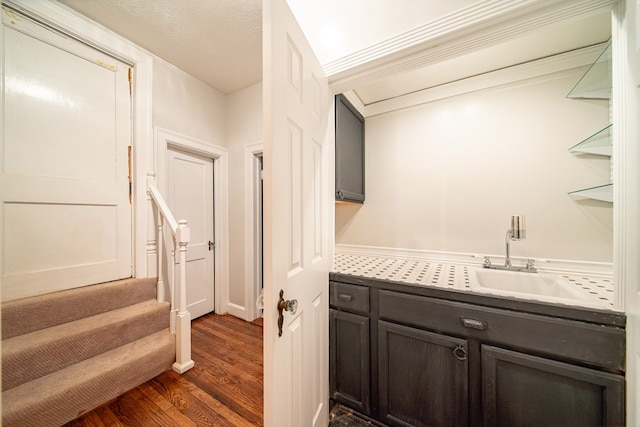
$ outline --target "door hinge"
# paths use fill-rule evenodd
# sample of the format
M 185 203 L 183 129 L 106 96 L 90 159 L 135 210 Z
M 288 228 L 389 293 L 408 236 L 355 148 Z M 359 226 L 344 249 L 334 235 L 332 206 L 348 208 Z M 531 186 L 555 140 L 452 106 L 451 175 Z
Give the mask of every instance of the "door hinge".
M 129 201 L 131 205 L 132 203 L 132 146 L 128 146 L 127 149 L 127 154 L 128 158 L 127 162 L 128 166 L 128 172 L 129 192 Z
M 132 67 L 129 67 L 128 70 L 128 83 L 130 96 L 132 96 Z

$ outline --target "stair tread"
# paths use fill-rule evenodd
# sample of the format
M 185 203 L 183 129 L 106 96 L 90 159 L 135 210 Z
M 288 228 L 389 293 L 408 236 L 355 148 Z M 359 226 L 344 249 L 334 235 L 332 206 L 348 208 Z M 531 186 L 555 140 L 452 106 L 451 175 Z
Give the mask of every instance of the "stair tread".
M 166 329 L 142 338 L 45 376 L 41 377 L 2 393 L 3 419 L 3 426 L 19 425 L 28 419 L 34 426 L 62 424 L 152 378 L 169 369 L 175 358 L 175 336 Z
M 2 303 L 1 315 L 2 340 L 49 327 L 102 313 L 154 298 L 157 279 L 153 278 L 141 278 L 139 279 L 128 279 L 99 284 L 41 295 Z
M 21 335 L 3 341 L 2 350 L 2 390 L 9 389 L 83 360 L 169 327 L 169 304 L 151 300 L 86 318 Z

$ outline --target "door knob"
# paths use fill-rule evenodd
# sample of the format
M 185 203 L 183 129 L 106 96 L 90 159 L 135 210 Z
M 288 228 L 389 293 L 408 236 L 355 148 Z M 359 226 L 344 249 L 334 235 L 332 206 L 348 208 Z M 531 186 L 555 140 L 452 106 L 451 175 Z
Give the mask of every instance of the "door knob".
M 296 314 L 298 303 L 298 301 L 294 299 L 290 300 L 284 300 L 283 296 L 284 292 L 281 288 L 279 295 L 279 299 L 277 305 L 278 313 L 278 337 L 282 336 L 282 328 L 284 320 L 283 310 L 288 311 L 292 314 Z

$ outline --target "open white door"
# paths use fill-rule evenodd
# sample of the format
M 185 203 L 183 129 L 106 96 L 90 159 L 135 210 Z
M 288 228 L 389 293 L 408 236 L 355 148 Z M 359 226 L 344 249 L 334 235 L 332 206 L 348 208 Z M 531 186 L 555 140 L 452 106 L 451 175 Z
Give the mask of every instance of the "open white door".
M 618 126 L 618 117 L 622 117 L 619 132 L 625 135 L 625 145 L 619 153 L 619 162 L 623 175 L 622 196 L 622 204 L 618 212 L 618 236 L 625 235 L 624 240 L 618 253 L 616 261 L 620 266 L 620 278 L 624 287 L 627 340 L 627 358 L 626 362 L 627 396 L 626 402 L 627 416 L 627 426 L 640 426 L 640 242 L 640 174 L 640 123 L 638 119 L 640 112 L 640 2 L 636 0 L 627 0 L 618 4 L 615 17 L 618 25 L 614 25 L 615 36 L 614 41 L 621 47 L 613 53 L 620 56 L 614 59 L 620 68 L 614 72 L 620 86 L 619 94 L 614 93 L 614 101 L 617 97 L 623 101 L 617 113 L 615 125 Z
M 263 5 L 263 56 L 264 172 L 264 359 L 265 427 L 327 426 L 328 422 L 328 273 L 331 255 L 329 222 L 330 202 L 329 152 L 333 138 L 328 121 L 332 106 L 326 78 L 303 34 L 284 0 L 264 0 Z M 297 300 L 297 312 L 283 312 L 282 336 L 278 335 L 278 296 L 282 288 L 285 300 Z

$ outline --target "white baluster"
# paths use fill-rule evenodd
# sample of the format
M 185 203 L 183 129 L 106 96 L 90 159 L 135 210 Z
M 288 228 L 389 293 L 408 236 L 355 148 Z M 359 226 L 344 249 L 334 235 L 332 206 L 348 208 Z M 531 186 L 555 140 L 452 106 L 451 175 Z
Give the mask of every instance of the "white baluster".
M 157 273 L 158 278 L 157 289 L 157 298 L 158 302 L 165 302 L 165 288 L 164 279 L 165 277 L 163 265 L 164 251 L 164 238 L 163 233 L 164 219 L 161 213 L 162 212 L 158 212 L 157 219 L 157 249 Z

